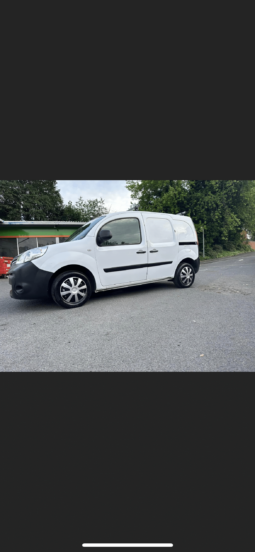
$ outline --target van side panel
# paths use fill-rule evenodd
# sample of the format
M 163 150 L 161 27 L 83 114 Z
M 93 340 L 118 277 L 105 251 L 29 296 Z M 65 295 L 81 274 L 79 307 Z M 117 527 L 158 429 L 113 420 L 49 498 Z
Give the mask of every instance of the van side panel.
M 178 243 L 170 215 L 162 213 L 152 213 L 143 213 L 147 237 L 148 249 L 148 281 L 153 281 L 171 278 L 174 273 L 174 267 L 177 255 L 178 255 Z
M 99 277 L 95 256 L 95 252 L 93 252 L 94 246 L 94 238 L 87 237 L 83 240 L 75 242 L 64 243 L 52 246 L 49 250 L 46 255 L 33 261 L 33 264 L 40 269 L 54 274 L 61 269 L 68 270 L 68 266 L 74 265 L 78 265 L 87 269 L 92 273 L 95 279 L 97 290 L 102 288 Z M 86 248 L 85 245 L 85 240 L 86 242 Z
M 185 259 L 191 258 L 194 261 L 198 261 L 199 257 L 199 247 L 197 243 L 197 238 L 194 225 L 191 218 L 185 217 L 171 216 L 173 224 L 177 237 L 179 246 L 178 249 L 178 256 L 176 260 L 176 264 L 175 269 L 176 270 L 180 263 Z

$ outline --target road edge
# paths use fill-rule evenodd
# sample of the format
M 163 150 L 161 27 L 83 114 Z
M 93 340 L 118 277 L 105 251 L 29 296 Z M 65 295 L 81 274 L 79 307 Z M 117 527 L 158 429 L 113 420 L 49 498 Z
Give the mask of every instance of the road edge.
M 239 253 L 241 254 L 225 257 L 217 258 L 209 260 L 202 260 L 201 256 L 200 258 L 201 264 L 209 264 L 217 262 L 224 261 L 236 258 L 237 257 L 243 256 L 244 257 L 251 256 L 255 255 L 255 252 L 247 252 L 243 253 Z

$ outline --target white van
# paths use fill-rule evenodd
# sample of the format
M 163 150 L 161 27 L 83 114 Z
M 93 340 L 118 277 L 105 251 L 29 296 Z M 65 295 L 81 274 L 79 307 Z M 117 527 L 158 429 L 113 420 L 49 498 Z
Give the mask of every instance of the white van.
M 30 250 L 19 256 L 12 265 L 9 274 L 9 282 L 12 287 L 11 297 L 18 299 L 30 299 L 52 297 L 57 304 L 65 308 L 74 308 L 82 306 L 88 301 L 93 292 L 100 292 L 111 289 L 140 285 L 162 280 L 173 280 L 178 288 L 189 288 L 193 284 L 200 265 L 198 240 L 195 228 L 191 218 L 183 216 L 149 212 L 128 211 L 100 217 L 87 223 L 75 232 L 66 242 Z

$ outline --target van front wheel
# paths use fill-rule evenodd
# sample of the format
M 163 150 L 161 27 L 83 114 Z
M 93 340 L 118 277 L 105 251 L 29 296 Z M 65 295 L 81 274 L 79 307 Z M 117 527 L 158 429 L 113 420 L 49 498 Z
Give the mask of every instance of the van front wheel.
M 91 296 L 92 290 L 91 284 L 88 278 L 82 273 L 74 271 L 70 271 L 61 274 L 57 276 L 53 283 L 51 292 L 53 300 L 60 306 L 68 309 L 73 308 L 77 308 L 82 306 L 89 300 Z
M 174 283 L 176 287 L 183 288 L 188 288 L 192 286 L 195 280 L 195 271 L 192 265 L 188 263 L 182 263 L 178 268 L 174 279 Z

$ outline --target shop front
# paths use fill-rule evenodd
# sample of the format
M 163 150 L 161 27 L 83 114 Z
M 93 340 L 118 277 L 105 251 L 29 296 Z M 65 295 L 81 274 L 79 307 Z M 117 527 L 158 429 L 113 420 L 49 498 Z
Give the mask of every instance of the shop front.
M 64 242 L 76 230 L 85 223 L 65 222 L 41 222 L 5 221 L 0 221 L 0 257 L 4 257 L 13 258 L 32 248 Z

